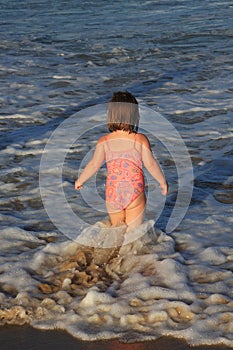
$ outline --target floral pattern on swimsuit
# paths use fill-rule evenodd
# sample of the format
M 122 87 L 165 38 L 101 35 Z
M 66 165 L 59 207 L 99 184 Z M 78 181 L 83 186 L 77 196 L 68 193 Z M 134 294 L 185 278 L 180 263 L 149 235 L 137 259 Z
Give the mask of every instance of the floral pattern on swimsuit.
M 106 183 L 106 201 L 112 205 L 115 209 L 119 210 L 123 210 L 137 198 L 144 190 L 145 186 L 144 181 L 144 177 L 141 165 L 140 155 L 138 151 L 134 148 L 131 150 L 129 150 L 123 154 L 119 153 L 117 158 L 107 161 L 107 167 L 108 173 Z M 129 159 L 134 159 L 137 158 L 137 164 Z M 116 156 L 116 152 L 114 152 L 115 157 Z
M 142 170 L 129 161 L 127 160 L 119 159 L 108 162 L 108 173 L 106 185 L 106 201 L 112 204 L 115 209 L 123 210 L 139 196 L 144 190 L 144 178 Z

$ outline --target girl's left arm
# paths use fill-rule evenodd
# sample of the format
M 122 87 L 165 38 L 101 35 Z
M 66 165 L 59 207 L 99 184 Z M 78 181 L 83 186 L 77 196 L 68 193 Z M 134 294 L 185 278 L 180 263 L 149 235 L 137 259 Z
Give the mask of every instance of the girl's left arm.
M 85 182 L 96 173 L 103 163 L 105 159 L 105 154 L 103 138 L 101 138 L 98 142 L 93 156 L 92 158 L 86 166 L 79 177 L 75 182 L 75 189 L 78 190 L 82 187 Z
M 146 136 L 141 134 L 142 150 L 142 159 L 144 164 L 146 168 L 153 177 L 159 182 L 160 186 L 159 186 L 163 195 L 166 195 L 168 191 L 168 185 L 164 175 L 161 169 L 159 164 L 154 157 L 151 148 L 150 143 Z

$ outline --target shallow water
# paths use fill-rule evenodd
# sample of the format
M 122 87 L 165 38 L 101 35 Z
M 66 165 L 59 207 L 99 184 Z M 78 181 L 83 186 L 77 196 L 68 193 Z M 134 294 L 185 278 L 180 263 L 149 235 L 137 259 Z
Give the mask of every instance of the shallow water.
M 233 208 L 232 159 L 232 90 L 233 35 L 232 24 L 233 7 L 231 1 L 148 1 L 143 3 L 135 1 L 107 3 L 103 1 L 85 1 L 79 4 L 75 1 L 51 1 L 48 9 L 45 0 L 35 3 L 2 0 L 0 13 L 2 28 L 0 36 L 1 63 L 0 98 L 1 109 L 0 120 L 0 187 L 1 219 L 0 278 L 1 324 L 29 324 L 37 328 L 48 329 L 60 328 L 83 340 L 110 339 L 118 338 L 128 341 L 155 339 L 162 335 L 183 338 L 193 345 L 222 343 L 232 347 L 233 307 L 233 267 L 232 214 Z M 194 185 L 191 203 L 183 220 L 170 234 L 165 230 L 176 201 L 178 184 L 176 164 L 166 148 L 154 135 L 150 134 L 153 150 L 158 157 L 170 185 L 170 191 L 161 214 L 157 217 L 160 206 L 156 203 L 148 207 L 145 224 L 138 231 L 138 240 L 122 247 L 119 258 L 113 249 L 101 250 L 81 246 L 61 233 L 49 218 L 44 208 L 39 187 L 39 167 L 44 148 L 51 134 L 64 120 L 78 112 L 78 121 L 86 130 L 104 120 L 87 115 L 88 107 L 106 103 L 113 91 L 127 89 L 135 95 L 141 104 L 158 112 L 171 122 L 184 140 L 192 160 L 194 175 Z M 64 192 L 75 213 L 81 216 L 101 234 L 104 226 L 95 223 L 106 219 L 106 214 L 97 210 L 99 198 L 92 198 L 97 209 L 93 210 L 73 188 L 73 183 L 85 154 L 95 145 L 97 134 L 105 133 L 106 127 L 102 126 L 86 133 L 73 144 L 65 160 L 62 171 Z M 104 195 L 104 168 L 96 178 L 100 198 Z M 149 184 L 148 191 L 157 194 L 155 184 Z M 91 186 L 87 188 L 86 196 L 92 197 Z

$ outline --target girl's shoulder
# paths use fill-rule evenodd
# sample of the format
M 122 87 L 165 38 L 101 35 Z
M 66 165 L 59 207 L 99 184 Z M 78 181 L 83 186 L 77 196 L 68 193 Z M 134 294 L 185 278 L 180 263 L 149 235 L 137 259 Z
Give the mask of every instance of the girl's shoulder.
M 148 148 L 150 148 L 150 144 L 149 140 L 146 135 L 142 134 L 143 133 L 138 133 L 137 136 L 137 142 L 141 143 L 142 145 Z
M 106 140 L 107 135 L 102 135 L 104 136 L 100 137 L 97 143 L 97 145 L 99 145 L 103 144 Z

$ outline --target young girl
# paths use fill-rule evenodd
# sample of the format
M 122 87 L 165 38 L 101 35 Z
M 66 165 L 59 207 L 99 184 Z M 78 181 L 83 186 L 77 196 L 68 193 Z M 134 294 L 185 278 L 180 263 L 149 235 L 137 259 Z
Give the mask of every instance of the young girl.
M 108 115 L 108 127 L 110 134 L 101 137 L 98 142 L 96 149 L 92 158 L 86 166 L 80 176 L 75 182 L 75 189 L 79 190 L 88 179 L 96 173 L 105 160 L 107 167 L 106 192 L 106 206 L 112 226 L 118 226 L 123 223 L 127 225 L 127 231 L 140 225 L 143 221 L 146 202 L 144 178 L 142 168 L 142 164 L 159 183 L 162 194 L 166 195 L 168 190 L 168 186 L 164 176 L 159 166 L 152 153 L 149 141 L 144 134 L 138 133 L 139 115 L 138 103 L 134 96 L 127 92 L 115 92 L 109 104 Z

